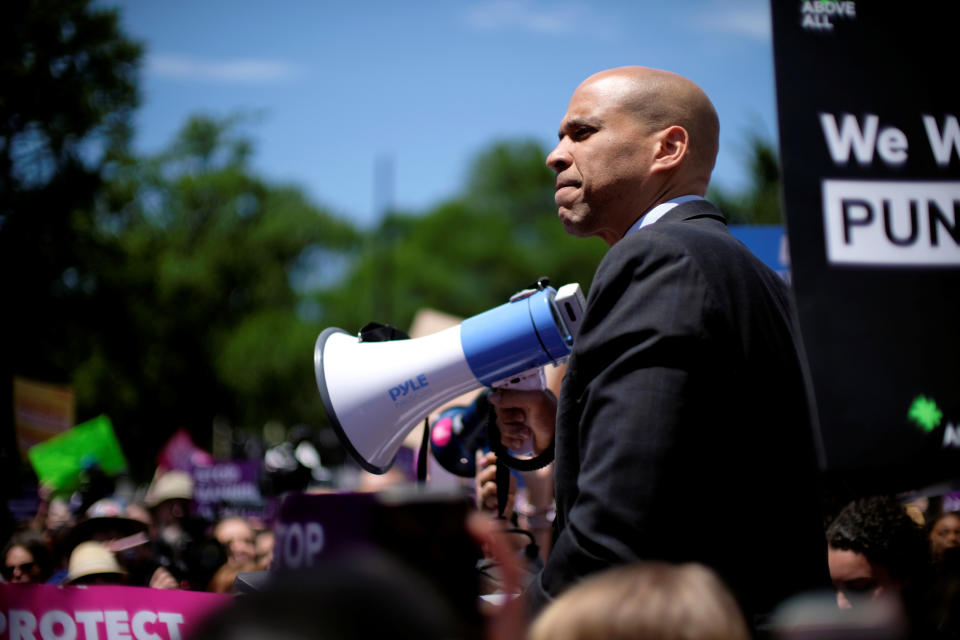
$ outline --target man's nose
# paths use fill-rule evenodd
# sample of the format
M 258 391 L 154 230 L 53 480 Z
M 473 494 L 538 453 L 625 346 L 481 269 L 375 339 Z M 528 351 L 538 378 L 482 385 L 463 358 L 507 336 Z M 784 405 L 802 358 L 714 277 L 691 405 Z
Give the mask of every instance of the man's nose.
M 548 155 L 546 159 L 546 165 L 555 172 L 559 173 L 571 165 L 572 161 L 565 144 L 562 140 Z

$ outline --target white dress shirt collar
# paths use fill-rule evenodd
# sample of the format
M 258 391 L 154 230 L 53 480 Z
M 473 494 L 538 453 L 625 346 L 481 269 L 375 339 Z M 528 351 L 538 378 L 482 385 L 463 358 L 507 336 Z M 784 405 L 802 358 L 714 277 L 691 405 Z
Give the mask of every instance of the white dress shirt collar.
M 675 198 L 659 204 L 640 217 L 627 231 L 624 235 L 624 237 L 635 231 L 652 224 L 657 221 L 673 208 L 681 204 L 695 200 L 700 200 L 705 199 L 697 195 L 687 195 Z

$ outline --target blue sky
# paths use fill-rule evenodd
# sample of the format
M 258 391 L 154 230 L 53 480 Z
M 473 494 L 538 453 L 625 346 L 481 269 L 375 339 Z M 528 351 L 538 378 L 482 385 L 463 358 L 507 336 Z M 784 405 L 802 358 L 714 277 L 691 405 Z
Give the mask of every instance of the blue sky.
M 270 181 L 300 185 L 314 202 L 362 226 L 374 222 L 385 201 L 398 209 L 422 211 L 459 192 L 476 154 L 497 139 L 532 138 L 551 148 L 572 90 L 589 74 L 610 67 L 636 63 L 676 71 L 696 81 L 712 97 L 721 119 L 721 151 L 714 177 L 715 185 L 732 189 L 744 185 L 745 132 L 755 130 L 775 140 L 776 128 L 774 80 L 768 4 L 765 0 L 648 2 L 601 0 L 451 0 L 443 2 L 337 2 L 296 0 L 209 2 L 190 0 L 103 0 L 99 4 L 119 7 L 123 31 L 146 46 L 135 146 L 150 153 L 166 145 L 191 113 L 227 116 L 241 111 L 254 115 L 243 129 L 254 141 L 253 168 Z M 389 186 L 375 193 L 377 167 L 391 166 Z

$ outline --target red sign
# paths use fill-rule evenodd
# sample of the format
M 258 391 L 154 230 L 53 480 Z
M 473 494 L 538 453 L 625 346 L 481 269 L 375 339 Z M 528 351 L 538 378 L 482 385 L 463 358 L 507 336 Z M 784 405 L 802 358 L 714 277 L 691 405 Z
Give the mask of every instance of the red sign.
M 234 600 L 231 595 L 189 591 L 153 589 L 141 587 L 91 586 L 72 586 L 0 584 L 0 640 L 182 640 L 211 615 Z

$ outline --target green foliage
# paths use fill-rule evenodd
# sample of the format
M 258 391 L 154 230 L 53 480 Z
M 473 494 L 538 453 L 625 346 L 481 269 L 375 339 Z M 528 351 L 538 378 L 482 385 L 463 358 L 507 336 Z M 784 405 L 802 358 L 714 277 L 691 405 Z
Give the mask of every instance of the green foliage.
M 772 143 L 758 133 L 749 133 L 747 138 L 748 142 L 747 163 L 749 169 L 750 181 L 746 189 L 739 193 L 732 194 L 715 188 L 710 190 L 708 198 L 718 206 L 726 215 L 730 224 L 783 224 L 783 218 L 781 208 L 781 176 L 778 155 Z
M 240 427 L 258 427 L 271 418 L 290 424 L 321 416 L 312 373 L 312 347 L 320 326 L 296 313 L 300 299 L 291 279 L 306 251 L 320 247 L 349 254 L 360 240 L 354 228 L 311 205 L 296 188 L 272 186 L 251 175 L 246 165 L 248 143 L 233 133 L 238 120 L 196 117 L 187 122 L 170 148 L 154 157 L 137 159 L 118 152 L 111 155 L 111 181 L 98 204 L 95 229 L 90 230 L 97 243 L 87 262 L 95 282 L 88 318 L 89 352 L 74 372 L 79 412 L 103 411 L 128 431 L 126 446 L 137 451 L 131 457 L 143 460 L 179 427 L 187 427 L 199 444 L 208 442 L 213 419 L 219 416 Z
M 472 162 L 466 196 L 475 206 L 504 214 L 520 226 L 533 223 L 547 213 L 553 210 L 554 174 L 545 164 L 546 151 L 536 141 L 518 141 L 493 143 Z
M 85 255 L 95 254 L 90 206 L 102 185 L 103 152 L 113 139 L 122 139 L 137 101 L 137 72 L 141 48 L 118 31 L 116 11 L 91 6 L 90 0 L 20 0 L 5 4 L 0 27 L 0 272 L 5 274 L 0 295 L 4 301 L 3 332 L 6 342 L 0 364 L 0 429 L 5 437 L 0 444 L 0 466 L 7 475 L 17 467 L 9 457 L 13 430 L 10 380 L 14 374 L 55 382 L 68 382 L 74 366 L 87 350 L 83 319 L 88 307 L 88 295 L 97 282 L 82 264 Z
M 76 278 L 79 255 L 90 241 L 84 234 L 92 222 L 85 217 L 101 183 L 102 150 L 111 132 L 123 130 L 137 101 L 136 77 L 141 48 L 118 32 L 116 11 L 91 8 L 88 0 L 23 0 L 5 5 L 4 20 L 0 21 L 0 267 L 5 274 L 17 273 L 17 278 L 5 278 L 3 297 L 17 312 L 6 315 L 7 335 L 19 336 L 11 345 L 10 364 L 21 373 L 56 379 L 66 378 L 73 360 L 71 344 L 76 340 L 62 319 L 71 315 L 89 283 Z M 53 346 L 37 350 L 38 341 Z
M 557 220 L 553 197 L 553 173 L 543 164 L 547 152 L 533 141 L 497 142 L 475 159 L 465 196 L 448 201 L 419 216 L 389 215 L 372 234 L 366 250 L 341 286 L 320 295 L 327 318 L 335 325 L 352 332 L 371 320 L 407 329 L 418 309 L 430 308 L 461 317 L 474 315 L 505 302 L 513 293 L 535 282 L 540 276 L 548 276 L 555 285 L 578 281 L 586 289 L 605 248 L 605 244 L 567 237 Z
M 7 194 L 47 184 L 58 174 L 72 170 L 94 175 L 97 167 L 88 167 L 81 157 L 91 134 L 125 122 L 137 100 L 136 77 L 141 48 L 120 34 L 115 10 L 91 8 L 89 0 L 22 0 L 6 4 L 0 32 L 0 91 L 0 193 Z M 3 215 L 14 213 L 4 209 Z

